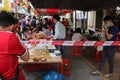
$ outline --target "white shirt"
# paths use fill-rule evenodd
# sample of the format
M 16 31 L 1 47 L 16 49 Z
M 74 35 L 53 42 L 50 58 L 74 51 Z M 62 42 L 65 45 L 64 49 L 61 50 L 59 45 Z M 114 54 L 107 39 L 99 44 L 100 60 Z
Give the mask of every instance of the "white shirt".
M 59 20 L 55 25 L 55 32 L 54 39 L 64 39 L 66 35 L 66 32 L 65 27 Z
M 81 41 L 82 39 L 82 35 L 79 33 L 74 33 L 72 37 L 72 41 Z

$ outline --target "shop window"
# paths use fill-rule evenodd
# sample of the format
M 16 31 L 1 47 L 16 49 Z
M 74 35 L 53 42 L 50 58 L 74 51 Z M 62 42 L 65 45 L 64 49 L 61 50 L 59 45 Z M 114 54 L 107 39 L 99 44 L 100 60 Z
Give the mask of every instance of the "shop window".
M 4 0 L 0 0 L 0 6 L 4 6 Z
M 2 4 L 2 0 L 0 0 L 1 5 Z

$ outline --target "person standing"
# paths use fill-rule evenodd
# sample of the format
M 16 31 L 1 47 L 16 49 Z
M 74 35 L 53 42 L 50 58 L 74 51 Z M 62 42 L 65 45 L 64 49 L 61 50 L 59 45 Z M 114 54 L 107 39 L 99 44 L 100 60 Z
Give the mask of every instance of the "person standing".
M 14 22 L 14 18 L 11 14 L 10 16 L 10 13 L 3 11 L 1 12 L 0 13 L 0 41 L 1 39 L 0 44 L 0 64 L 1 62 L 0 71 L 0 75 L 3 79 L 4 80 L 25 80 L 21 69 L 19 69 L 18 58 L 19 56 L 22 60 L 27 61 L 29 60 L 29 53 L 27 49 L 22 44 L 19 40 L 15 33 L 13 32 L 12 31 L 13 26 Z
M 105 77 L 112 77 L 112 75 L 114 67 L 114 59 L 116 51 L 116 47 L 114 46 L 104 46 L 101 60 L 99 64 L 99 66 L 97 71 L 93 71 L 92 73 L 93 75 L 97 75 L 100 74 L 101 71 L 103 67 L 106 60 L 107 58 L 108 60 L 109 66 L 109 70 L 108 74 L 105 75 Z M 106 41 L 116 41 L 117 39 L 118 31 L 118 27 L 114 25 L 113 20 L 114 19 L 110 16 L 106 16 L 105 18 L 104 16 L 104 21 L 105 25 L 103 26 L 105 34 Z
M 65 27 L 60 21 L 60 19 L 59 15 L 54 15 L 53 17 L 53 21 L 55 24 L 55 31 L 54 40 L 64 40 L 66 36 L 66 32 Z M 57 46 L 57 48 L 61 51 L 62 57 L 65 57 L 65 53 L 63 47 L 64 46 Z
M 21 22 L 20 30 L 22 33 L 23 30 L 26 26 L 25 14 L 24 16 L 23 14 Z

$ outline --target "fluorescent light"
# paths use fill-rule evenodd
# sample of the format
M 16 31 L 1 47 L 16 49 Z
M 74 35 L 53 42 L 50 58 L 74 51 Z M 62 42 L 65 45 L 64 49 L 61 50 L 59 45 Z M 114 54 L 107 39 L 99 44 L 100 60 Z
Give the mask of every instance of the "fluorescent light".
M 115 9 L 120 10 L 120 6 L 116 6 L 118 7 Z

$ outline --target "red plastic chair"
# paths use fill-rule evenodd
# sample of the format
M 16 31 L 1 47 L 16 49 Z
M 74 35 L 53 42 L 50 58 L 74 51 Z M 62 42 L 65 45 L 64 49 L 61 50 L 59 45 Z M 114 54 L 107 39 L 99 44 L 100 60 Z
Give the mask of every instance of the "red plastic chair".
M 73 46 L 72 48 L 73 54 L 71 55 L 76 56 L 82 56 L 83 54 L 82 48 L 84 47 Z
M 69 75 L 70 73 L 70 61 L 68 59 L 64 58 L 61 60 L 63 60 L 61 64 L 60 65 L 60 70 L 61 74 L 65 75 Z
M 117 46 L 117 47 L 116 51 L 119 52 L 120 52 L 120 46 Z M 120 41 L 120 33 L 119 31 L 117 40 Z
M 102 51 L 98 51 L 96 47 L 95 55 L 94 53 L 93 59 L 95 62 L 99 62 L 101 59 Z

